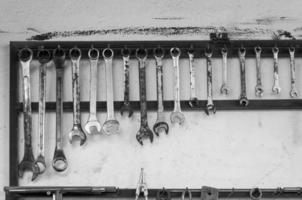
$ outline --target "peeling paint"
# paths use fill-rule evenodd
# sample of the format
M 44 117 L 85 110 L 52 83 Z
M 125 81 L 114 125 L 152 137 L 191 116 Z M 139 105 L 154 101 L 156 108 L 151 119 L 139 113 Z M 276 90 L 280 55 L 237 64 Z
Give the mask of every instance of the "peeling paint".
M 291 32 L 283 30 L 277 30 L 277 31 L 273 33 L 272 38 L 272 39 L 276 40 L 285 39 L 296 39 L 292 34 Z
M 40 31 L 34 28 L 30 27 L 29 28 L 28 26 L 27 31 L 37 32 L 35 33 L 42 33 Z

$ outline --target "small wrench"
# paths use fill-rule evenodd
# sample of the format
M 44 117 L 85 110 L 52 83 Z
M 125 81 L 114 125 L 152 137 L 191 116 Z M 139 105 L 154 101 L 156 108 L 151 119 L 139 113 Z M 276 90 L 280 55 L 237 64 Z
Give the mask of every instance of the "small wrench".
M 69 54 L 72 64 L 72 84 L 73 104 L 73 125 L 72 129 L 69 134 L 69 140 L 71 144 L 72 142 L 74 137 L 78 137 L 80 140 L 80 145 L 83 145 L 86 141 L 86 135 L 83 130 L 81 124 L 80 102 L 80 95 L 79 74 L 79 68 L 81 56 L 81 51 L 79 48 L 75 47 L 71 49 L 70 48 Z
M 51 59 L 51 54 L 48 50 L 44 49 L 40 49 L 38 53 L 38 59 L 41 65 L 39 69 L 39 126 L 38 131 L 39 135 L 38 148 L 38 155 L 35 162 L 36 167 L 39 169 L 39 174 L 41 174 L 45 171 L 46 167 L 44 150 L 44 146 L 45 124 L 45 111 L 46 91 L 46 68 L 48 63 Z
M 171 200 L 171 193 L 170 191 L 165 189 L 164 187 L 163 189 L 158 191 L 157 193 L 156 200 Z
M 206 108 L 205 110 L 207 115 L 209 115 L 211 110 L 215 115 L 216 109 L 216 108 L 213 102 L 213 98 L 212 91 L 213 88 L 212 83 L 212 63 L 211 59 L 212 55 L 213 54 L 212 49 L 208 48 L 206 50 L 205 48 L 205 53 L 207 65 L 207 103 Z
M 144 171 L 142 167 L 141 170 L 140 174 L 139 179 L 136 190 L 136 195 L 135 200 L 138 200 L 141 193 L 143 193 L 145 198 L 145 200 L 148 200 L 148 190 L 147 185 L 145 180 Z
M 120 110 L 121 115 L 123 115 L 124 112 L 128 112 L 128 117 L 131 117 L 133 114 L 133 110 L 130 104 L 129 99 L 129 67 L 130 53 L 131 53 L 129 49 L 127 48 L 123 48 L 121 51 L 121 53 L 123 57 L 124 75 L 124 102 Z
M 162 60 L 164 56 L 164 51 L 161 47 L 157 47 L 159 48 L 154 49 L 154 55 L 156 62 L 156 69 L 157 89 L 157 102 L 158 106 L 157 113 L 157 119 L 153 127 L 154 134 L 155 133 L 158 137 L 160 132 L 165 132 L 167 135 L 169 131 L 169 126 L 167 122 L 165 122 L 164 108 L 163 101 L 164 96 L 163 95 L 163 65 Z
M 240 69 L 241 87 L 241 91 L 239 103 L 244 106 L 248 106 L 249 102 L 248 97 L 247 99 L 246 88 L 246 80 L 245 59 L 246 49 L 244 47 L 240 47 L 238 51 L 240 64 Z
M 21 162 L 19 163 L 18 168 L 18 173 L 19 177 L 23 177 L 24 172 L 27 171 L 32 171 L 33 173 L 32 180 L 36 179 L 39 173 L 39 169 L 36 167 L 33 153 L 32 142 L 32 118 L 31 105 L 30 78 L 30 64 L 32 60 L 33 54 L 32 50 L 28 48 L 24 48 L 19 51 L 18 57 L 19 55 L 19 60 L 21 64 L 22 69 L 23 83 L 23 96 L 24 128 L 24 156 Z
M 291 78 L 291 85 L 290 96 L 293 98 L 297 98 L 298 96 L 298 92 L 296 88 L 296 84 L 295 69 L 295 49 L 294 47 L 290 47 L 289 50 L 290 58 L 290 62 Z
M 230 92 L 230 88 L 227 82 L 227 50 L 226 48 L 222 48 L 221 50 L 222 58 L 222 85 L 220 90 L 221 94 L 223 94 L 228 95 Z
M 188 200 L 192 200 L 192 195 L 191 191 L 187 188 L 182 192 L 181 199 L 181 200 L 185 200 L 186 194 L 188 194 Z
M 68 165 L 66 157 L 63 150 L 63 140 L 62 125 L 63 105 L 62 107 L 63 102 L 62 98 L 63 86 L 64 71 L 65 63 L 65 52 L 59 45 L 53 52 L 53 61 L 55 65 L 56 71 L 56 145 L 53 159 L 52 164 L 53 167 L 56 171 L 61 172 L 67 169 Z
M 279 82 L 279 74 L 278 59 L 278 55 L 279 49 L 277 47 L 273 47 L 272 50 L 274 58 L 273 57 L 274 61 L 273 69 L 274 73 L 273 77 L 274 79 L 274 84 L 272 90 L 274 94 L 278 94 L 282 91 L 281 90 Z
M 189 60 L 190 78 L 190 95 L 189 106 L 192 107 L 197 107 L 199 106 L 199 102 L 196 95 L 195 84 L 195 68 L 193 64 L 194 62 L 194 49 L 191 47 L 188 51 Z
M 174 76 L 174 109 L 170 116 L 170 119 L 173 124 L 176 123 L 180 124 L 181 125 L 183 124 L 185 120 L 185 116 L 184 115 L 181 111 L 180 98 L 180 80 L 179 61 L 179 57 L 181 53 L 180 49 L 176 47 L 174 47 L 170 49 L 170 53 L 173 60 Z
M 87 133 L 90 134 L 94 131 L 99 132 L 101 131 L 101 125 L 97 118 L 96 104 L 97 98 L 97 68 L 99 56 L 99 52 L 98 49 L 92 47 L 92 48 L 89 49 L 88 54 L 89 59 L 90 63 L 90 109 L 89 116 L 84 128 Z
M 148 138 L 149 138 L 151 143 L 153 142 L 153 133 L 149 127 L 148 125 L 147 114 L 147 109 L 146 90 L 146 66 L 147 50 L 145 49 L 140 48 L 136 50 L 136 56 L 138 60 L 139 64 L 139 87 L 140 103 L 140 107 L 141 119 L 140 128 L 136 135 L 136 138 L 138 142 L 142 145 L 143 145 L 143 139 Z
M 258 97 L 262 97 L 264 90 L 262 85 L 261 74 L 262 74 L 261 69 L 261 52 L 262 50 L 260 46 L 255 47 L 254 49 L 256 56 L 256 67 L 257 79 L 257 83 L 255 87 L 255 95 Z
M 107 118 L 104 124 L 103 125 L 102 130 L 105 134 L 109 135 L 112 134 L 119 133 L 119 123 L 115 118 L 114 114 L 114 110 L 113 81 L 113 74 L 112 69 L 113 67 L 112 62 L 114 54 L 113 50 L 109 48 L 107 48 L 103 50 L 102 54 L 104 58 L 105 62 L 106 80 L 106 90 L 107 110 Z

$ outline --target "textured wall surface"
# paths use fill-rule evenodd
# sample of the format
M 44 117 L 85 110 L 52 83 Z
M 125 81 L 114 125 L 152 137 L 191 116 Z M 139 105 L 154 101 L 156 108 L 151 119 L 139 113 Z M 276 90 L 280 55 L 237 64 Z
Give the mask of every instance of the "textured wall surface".
M 70 164 L 68 171 L 62 174 L 55 173 L 51 167 L 34 183 L 30 183 L 31 174 L 27 174 L 19 183 L 23 185 L 113 185 L 121 187 L 136 187 L 140 167 L 144 167 L 149 187 L 199 187 L 204 184 L 216 187 L 263 187 L 296 186 L 301 184 L 302 178 L 300 171 L 302 160 L 301 111 L 253 111 L 244 112 L 222 111 L 213 116 L 208 117 L 202 112 L 185 112 L 186 120 L 184 127 L 172 127 L 168 136 L 162 135 L 151 145 L 147 143 L 144 147 L 139 146 L 134 138 L 139 126 L 139 112 L 135 113 L 133 119 L 126 119 L 117 114 L 122 130 L 120 135 L 107 137 L 97 135 L 89 138 L 87 146 L 81 147 L 69 145 L 65 136 L 66 151 Z M 0 97 L 0 141 L 2 156 L 0 156 L 0 189 L 8 183 L 9 92 L 9 41 L 24 40 L 174 40 L 208 39 L 209 32 L 220 31 L 227 31 L 232 39 L 301 39 L 302 35 L 301 15 L 302 1 L 297 0 L 287 1 L 283 0 L 249 1 L 245 0 L 179 1 L 164 0 L 160 1 L 119 1 L 115 0 L 101 1 L 84 0 L 78 1 L 20 1 L 16 0 L 8 1 L 0 0 Z M 263 68 L 265 94 L 263 98 L 289 98 L 290 78 L 289 63 L 288 59 L 280 59 L 280 71 L 282 92 L 280 96 L 273 96 L 271 92 L 272 80 L 272 59 L 265 59 L 262 64 Z M 229 59 L 229 70 L 232 93 L 228 98 L 239 98 L 239 67 L 237 59 Z M 197 82 L 197 94 L 200 99 L 206 99 L 205 59 L 196 60 Z M 121 60 L 114 60 L 115 100 L 123 100 L 123 77 Z M 53 158 L 55 115 L 47 114 L 47 163 Z M 173 96 L 172 89 L 173 81 L 171 60 L 167 59 L 164 63 L 164 85 L 165 99 L 171 100 Z M 147 70 L 151 75 L 147 77 L 147 99 L 156 100 L 156 89 L 154 60 L 149 59 Z M 188 60 L 181 60 L 181 99 L 189 99 L 189 81 Z M 247 62 L 247 78 L 248 96 L 253 99 L 256 80 L 255 60 L 250 58 Z M 216 58 L 213 62 L 214 84 L 214 99 L 226 99 L 219 92 L 221 81 L 221 60 Z M 88 100 L 89 66 L 87 61 L 83 60 L 81 70 L 81 100 Z M 132 60 L 130 74 L 131 99 L 138 100 L 138 69 L 136 60 Z M 98 99 L 105 100 L 105 90 L 104 61 L 99 61 L 99 77 Z M 48 87 L 47 100 L 55 100 L 53 81 L 55 77 L 53 66 L 51 63 L 47 70 Z M 38 89 L 38 64 L 34 61 L 31 68 L 32 76 L 32 98 L 37 101 Z M 70 62 L 66 63 L 64 100 L 71 100 L 71 91 Z M 302 59 L 296 59 L 298 91 L 302 96 Z M 71 127 L 72 120 L 71 113 L 65 113 L 64 118 L 64 132 L 66 137 Z M 157 113 L 149 112 L 149 126 L 154 124 Z M 37 115 L 34 115 L 34 142 L 37 134 Z M 99 113 L 99 118 L 103 123 L 107 113 Z M 83 113 L 82 118 L 83 125 L 87 119 L 87 113 Z M 23 134 L 20 128 L 20 146 L 23 142 Z M 4 193 L 0 192 L 0 199 L 4 198 Z M 22 127 L 22 115 L 19 122 Z M 170 113 L 166 113 L 167 120 Z M 20 157 L 24 154 L 21 150 Z

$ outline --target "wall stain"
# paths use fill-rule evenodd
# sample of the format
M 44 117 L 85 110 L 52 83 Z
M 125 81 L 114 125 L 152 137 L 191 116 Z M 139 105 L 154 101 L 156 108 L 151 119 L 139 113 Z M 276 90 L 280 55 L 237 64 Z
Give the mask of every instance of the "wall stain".
M 42 33 L 40 31 L 34 28 L 30 27 L 29 28 L 28 26 L 27 31 L 37 32 L 35 33 Z
M 296 39 L 292 34 L 291 32 L 283 30 L 277 30 L 277 31 L 273 33 L 272 38 L 272 39 L 276 40 L 285 39 L 291 39 L 295 40 Z
M 272 25 L 274 23 L 284 21 L 282 22 L 287 21 L 295 21 L 296 19 L 283 16 L 279 17 L 267 17 L 256 19 L 256 23 L 259 25 Z

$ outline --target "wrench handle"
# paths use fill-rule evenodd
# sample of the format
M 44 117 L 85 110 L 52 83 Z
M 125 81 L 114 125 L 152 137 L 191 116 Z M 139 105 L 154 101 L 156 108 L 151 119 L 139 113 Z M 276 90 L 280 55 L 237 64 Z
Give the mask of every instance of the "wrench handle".
M 241 97 L 246 97 L 246 77 L 245 72 L 246 74 L 245 69 L 245 56 L 240 56 L 240 68 L 241 84 Z
M 212 94 L 212 64 L 211 57 L 207 56 L 206 58 L 207 66 L 207 98 L 209 103 L 213 103 Z
M 42 63 L 39 69 L 39 143 L 38 147 L 39 149 L 39 153 L 44 156 L 44 143 L 45 125 L 45 110 L 46 92 L 46 63 Z
M 97 78 L 98 74 L 97 73 L 97 69 L 98 59 L 90 59 L 90 117 L 94 118 L 95 121 L 96 119 L 96 110 L 97 92 Z
M 295 72 L 295 63 L 294 52 L 290 52 L 290 61 L 291 77 L 291 82 L 292 88 L 295 87 L 295 79 L 296 81 Z
M 146 92 L 146 82 L 145 65 L 145 59 L 140 59 L 139 62 L 139 88 L 140 100 L 140 104 L 141 122 L 141 127 L 145 127 L 148 125 L 147 118 L 147 109 Z
M 274 60 L 273 58 L 274 63 L 273 68 L 274 76 L 274 80 L 278 80 L 279 78 L 279 73 L 278 58 L 278 53 L 274 53 Z
M 257 85 L 262 85 L 261 74 L 261 52 L 256 52 L 256 65 L 257 81 Z
M 129 96 L 130 95 L 129 90 L 129 56 L 125 57 L 123 57 L 124 73 L 124 104 L 128 105 L 130 104 L 129 99 L 130 99 Z
M 157 98 L 158 108 L 157 112 L 160 113 L 162 113 L 164 111 L 163 98 L 163 66 L 162 59 L 160 58 L 158 59 L 156 59 L 156 68 L 157 90 Z
M 112 62 L 112 58 L 108 59 L 105 59 L 105 63 L 106 79 L 106 90 L 107 108 L 107 120 L 115 119 L 114 116 L 114 110 L 113 93 L 113 83 Z
M 223 61 L 222 66 L 222 73 L 223 85 L 226 85 L 227 83 L 227 54 L 226 52 L 222 54 L 222 63 Z
M 79 60 L 81 59 L 76 59 L 78 60 L 72 60 L 72 84 L 73 102 L 73 123 L 75 124 L 79 124 L 81 123 L 80 108 L 80 93 L 79 76 Z
M 180 79 L 179 62 L 179 56 L 174 56 L 172 57 L 173 59 L 174 77 L 174 112 L 176 112 L 181 111 L 180 100 Z
M 63 79 L 64 69 L 62 68 L 57 68 L 56 71 L 56 147 L 57 149 L 61 149 L 63 148 L 62 143 L 63 143 L 62 128 L 62 120 L 63 108 L 62 104 L 63 104 L 62 98 L 63 86 Z
M 190 77 L 190 95 L 191 99 L 196 98 L 195 82 L 195 68 L 193 64 L 194 62 L 194 54 L 189 54 L 189 61 Z

